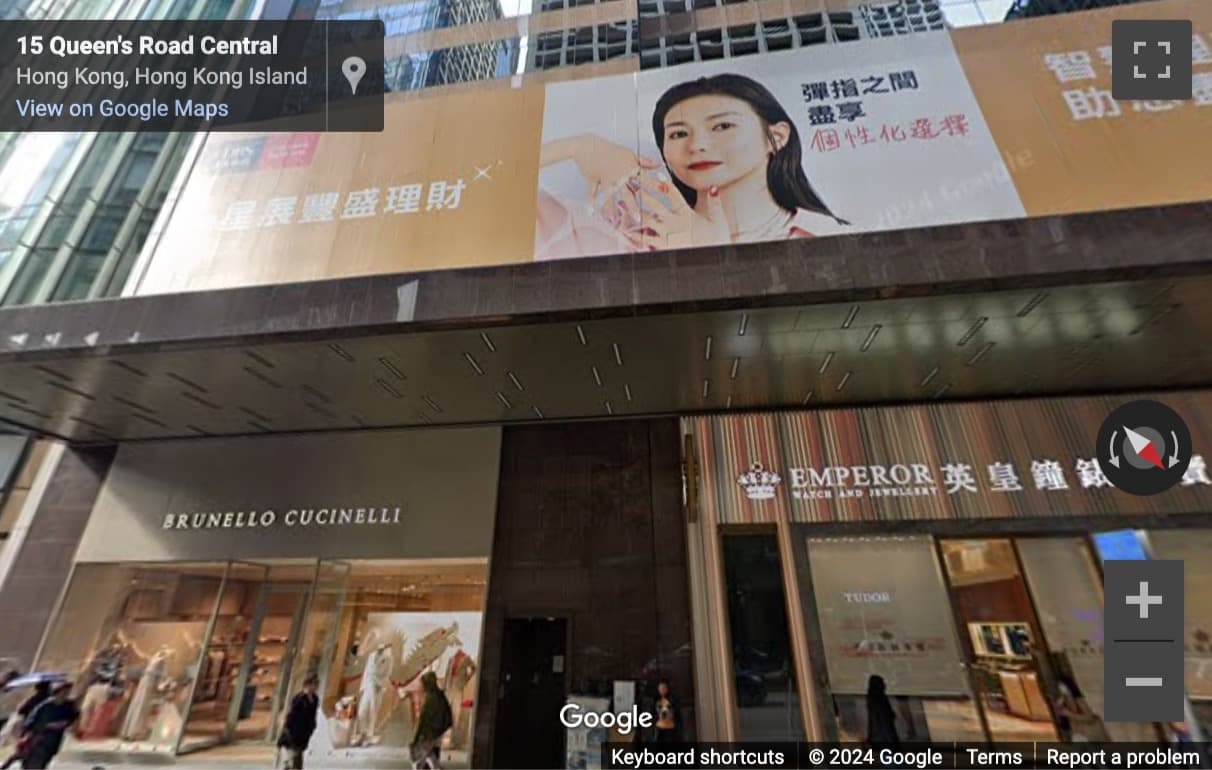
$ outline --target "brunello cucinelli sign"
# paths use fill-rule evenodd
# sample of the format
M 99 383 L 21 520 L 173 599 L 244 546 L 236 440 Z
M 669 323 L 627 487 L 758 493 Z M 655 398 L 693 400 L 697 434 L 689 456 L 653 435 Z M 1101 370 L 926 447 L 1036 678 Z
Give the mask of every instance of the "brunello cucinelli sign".
M 99 494 L 76 556 L 77 561 L 97 562 L 250 560 L 286 558 L 412 559 L 485 558 L 490 554 L 495 516 L 501 434 L 499 428 L 460 428 L 186 440 L 122 445 Z
M 179 513 L 169 513 L 165 515 L 162 528 L 172 530 L 247 529 L 282 527 L 327 527 L 377 525 L 398 525 L 402 523 L 402 507 L 349 507 L 288 509 L 281 514 L 274 510 Z
M 1065 398 L 913 405 L 884 408 L 827 410 L 685 418 L 684 425 L 693 438 L 702 484 L 700 512 L 706 522 L 747 523 L 786 520 L 808 523 L 881 520 L 1083 516 L 1106 514 L 1184 514 L 1212 510 L 1212 474 L 1206 462 L 1212 458 L 1212 390 L 1110 397 Z M 1193 450 L 1190 464 L 1179 484 L 1164 493 L 1142 498 L 1115 488 L 1100 470 L 1095 447 L 1101 422 L 1118 406 L 1142 396 L 1163 402 L 1175 410 L 1190 428 Z

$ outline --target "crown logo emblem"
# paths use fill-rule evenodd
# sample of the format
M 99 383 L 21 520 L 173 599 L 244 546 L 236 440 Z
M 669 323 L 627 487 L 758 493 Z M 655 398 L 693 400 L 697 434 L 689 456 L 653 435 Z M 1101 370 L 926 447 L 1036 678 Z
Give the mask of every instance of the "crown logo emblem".
M 758 501 L 773 499 L 777 485 L 781 482 L 781 477 L 775 472 L 765 469 L 760 462 L 754 462 L 747 472 L 740 474 L 737 478 L 737 483 L 745 489 L 746 495 L 749 500 Z

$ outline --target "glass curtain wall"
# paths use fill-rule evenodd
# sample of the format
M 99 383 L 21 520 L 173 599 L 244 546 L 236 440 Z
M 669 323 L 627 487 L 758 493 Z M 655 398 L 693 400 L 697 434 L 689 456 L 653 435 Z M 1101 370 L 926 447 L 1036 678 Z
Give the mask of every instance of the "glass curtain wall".
M 0 134 L 0 305 L 33 304 L 120 295 L 195 135 L 188 133 L 97 134 L 76 132 L 59 134 Z M 96 3 L 66 2 L 18 3 L 0 7 L 0 16 L 16 18 L 93 19 L 205 19 L 246 18 L 256 6 L 255 0 L 116 0 Z

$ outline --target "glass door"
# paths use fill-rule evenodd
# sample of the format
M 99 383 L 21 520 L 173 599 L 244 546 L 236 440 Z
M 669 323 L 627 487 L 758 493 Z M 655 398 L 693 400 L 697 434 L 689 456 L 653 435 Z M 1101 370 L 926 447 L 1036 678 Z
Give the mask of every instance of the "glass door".
M 230 561 L 226 566 L 226 574 L 214 614 L 214 619 L 205 647 L 198 658 L 196 666 L 197 674 L 183 736 L 178 747 L 178 753 L 189 753 L 227 742 L 230 738 L 228 727 L 228 716 L 238 683 L 245 638 L 257 591 L 264 578 L 265 568 L 258 565 Z
M 1054 680 L 1043 637 L 1013 545 L 1010 539 L 942 540 L 939 545 L 948 580 L 953 609 L 990 739 L 997 742 L 1060 741 L 1053 711 Z
M 225 740 L 229 741 L 250 740 L 272 742 L 276 737 L 277 712 L 290 681 L 291 668 L 307 602 L 315 577 L 315 561 L 241 565 L 240 581 L 245 584 L 244 599 L 240 621 L 231 628 L 230 645 L 239 650 L 240 662 L 234 673 L 230 697 L 227 701 Z
M 305 679 L 315 676 L 319 681 L 318 692 L 323 696 L 331 689 L 335 690 L 335 683 L 329 683 L 329 676 L 336 653 L 338 621 L 345 603 L 347 582 L 350 569 L 349 563 L 331 560 L 322 560 L 317 565 L 316 573 L 292 671 L 287 699 L 301 690 Z
M 271 743 L 275 741 L 286 704 L 292 693 L 290 689 L 294 667 L 301 641 L 304 621 L 315 581 L 316 562 L 296 565 L 275 565 L 271 570 L 267 604 L 273 613 L 266 613 L 257 642 L 259 651 L 264 651 L 262 657 L 262 678 L 256 683 L 265 689 L 254 697 L 254 713 L 268 712 L 264 741 Z
M 1017 538 L 1016 545 L 1044 635 L 1042 642 L 1055 675 L 1053 694 L 1057 706 L 1059 727 L 1064 738 L 1076 742 L 1105 740 L 1151 742 L 1158 737 L 1153 723 L 1103 722 L 1104 694 L 1104 652 L 1102 579 L 1087 540 L 1082 537 Z
M 775 534 L 729 534 L 722 535 L 722 545 L 736 700 L 738 710 L 740 739 L 746 741 L 793 741 L 805 739 L 793 659 L 778 545 Z

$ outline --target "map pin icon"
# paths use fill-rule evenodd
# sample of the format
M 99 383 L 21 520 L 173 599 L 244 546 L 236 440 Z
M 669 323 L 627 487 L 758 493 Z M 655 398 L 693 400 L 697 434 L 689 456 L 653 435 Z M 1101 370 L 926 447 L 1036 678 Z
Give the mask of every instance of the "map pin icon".
M 342 71 L 347 80 L 350 84 L 353 95 L 356 95 L 356 90 L 359 83 L 366 71 L 366 62 L 360 56 L 350 56 L 345 59 L 342 64 Z

